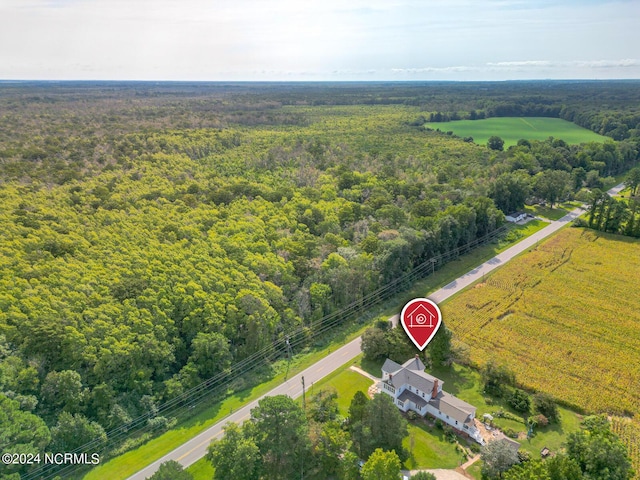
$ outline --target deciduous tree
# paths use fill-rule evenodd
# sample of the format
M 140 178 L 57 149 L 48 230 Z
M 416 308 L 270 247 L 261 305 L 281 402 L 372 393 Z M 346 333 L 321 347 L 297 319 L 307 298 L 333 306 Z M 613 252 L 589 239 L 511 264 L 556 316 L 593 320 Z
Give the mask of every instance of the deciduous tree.
M 29 453 L 33 454 L 44 453 L 45 449 L 50 442 L 51 436 L 48 428 L 42 419 L 31 413 L 22 411 L 18 402 L 0 394 L 0 453 Z M 21 465 L 6 465 L 0 462 L 0 476 L 22 470 Z
M 170 460 L 161 464 L 158 469 L 148 480 L 193 480 L 192 474 L 187 471 L 185 471 L 183 466 L 179 462 L 172 460 Z
M 433 473 L 421 471 L 411 476 L 412 480 L 437 480 L 437 478 Z
M 59 417 L 56 425 L 51 430 L 51 450 L 55 452 L 70 452 L 81 446 L 90 442 L 95 442 L 95 449 L 106 442 L 107 437 L 103 427 L 96 422 L 92 422 L 83 415 L 78 413 L 73 415 L 67 412 L 62 412 Z
M 556 403 L 552 396 L 548 394 L 543 392 L 538 392 L 533 397 L 533 404 L 535 411 L 545 416 L 550 422 L 554 423 L 559 421 L 560 419 L 558 408 Z
M 612 433 L 606 415 L 585 417 L 582 426 L 583 430 L 570 433 L 567 440 L 567 455 L 576 461 L 586 478 L 602 480 L 626 480 L 632 478 L 634 473 L 625 447 L 617 436 Z
M 483 476 L 493 479 L 496 478 L 503 478 L 503 474 L 513 466 L 519 463 L 517 452 L 506 440 L 496 440 L 482 447 L 481 456 L 483 462 L 482 469 Z
M 215 469 L 214 479 L 223 479 L 252 480 L 259 477 L 261 462 L 260 451 L 252 438 L 245 435 L 241 428 L 235 423 L 230 422 L 225 425 L 224 430 L 224 436 L 219 440 L 214 440 L 208 448 L 207 458 L 213 465 Z
M 569 172 L 558 170 L 546 170 L 535 175 L 533 179 L 533 184 L 534 192 L 541 198 L 549 202 L 551 209 L 557 201 L 563 197 L 570 184 L 571 178 Z
M 401 464 L 399 457 L 394 451 L 385 451 L 378 447 L 370 456 L 363 466 L 362 468 L 361 475 L 363 480 L 390 480 L 399 479 Z
M 492 136 L 488 139 L 487 144 L 488 148 L 492 150 L 501 151 L 504 149 L 504 140 L 498 136 Z

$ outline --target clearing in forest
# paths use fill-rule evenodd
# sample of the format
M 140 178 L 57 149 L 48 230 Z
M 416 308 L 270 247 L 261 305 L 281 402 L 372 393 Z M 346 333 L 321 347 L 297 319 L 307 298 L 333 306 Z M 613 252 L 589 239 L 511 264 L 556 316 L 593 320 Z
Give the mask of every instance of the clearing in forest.
M 516 145 L 519 139 L 538 140 L 545 140 L 550 136 L 564 141 L 570 144 L 576 144 L 594 141 L 603 142 L 608 138 L 572 123 L 558 118 L 534 117 L 496 117 L 482 120 L 465 120 L 437 123 L 429 123 L 425 125 L 429 128 L 452 132 L 460 137 L 472 137 L 477 144 L 485 145 L 489 137 L 496 135 L 502 138 L 505 142 L 505 148 L 512 145 Z
M 470 361 L 481 365 L 491 358 L 505 364 L 515 372 L 518 381 L 528 389 L 547 392 L 562 402 L 590 412 L 605 412 L 630 415 L 637 414 L 640 404 L 640 297 L 636 294 L 640 289 L 640 240 L 575 228 L 567 228 L 526 254 L 513 260 L 481 283 L 457 296 L 442 306 L 443 318 L 458 340 L 469 346 Z

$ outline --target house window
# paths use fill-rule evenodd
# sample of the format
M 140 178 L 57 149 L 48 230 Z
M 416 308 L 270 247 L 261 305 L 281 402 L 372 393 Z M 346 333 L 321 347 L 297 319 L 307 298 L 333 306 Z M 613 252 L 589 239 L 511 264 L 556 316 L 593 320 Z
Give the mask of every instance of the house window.
M 425 393 L 423 391 L 422 395 L 423 399 L 425 397 Z
M 449 417 L 450 416 L 446 415 L 446 419 L 449 419 Z
M 462 426 L 465 428 L 463 429 L 468 429 L 468 426 L 466 425 Z
M 458 421 L 456 419 L 455 424 L 456 425 L 458 425 Z

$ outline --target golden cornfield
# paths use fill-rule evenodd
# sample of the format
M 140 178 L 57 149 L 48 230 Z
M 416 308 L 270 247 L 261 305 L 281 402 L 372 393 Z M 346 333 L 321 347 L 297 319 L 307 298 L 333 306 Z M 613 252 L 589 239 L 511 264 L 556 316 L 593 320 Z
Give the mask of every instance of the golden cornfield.
M 634 419 L 615 417 L 611 418 L 612 429 L 622 440 L 627 447 L 632 464 L 636 473 L 634 480 L 640 480 L 640 415 L 636 415 Z
M 640 410 L 640 241 L 576 228 L 569 228 L 562 231 L 526 254 L 513 260 L 481 283 L 457 296 L 442 306 L 444 323 L 454 332 L 456 340 L 468 345 L 472 363 L 481 365 L 490 358 L 505 363 L 515 372 L 518 383 L 531 390 L 547 392 L 562 402 L 591 413 L 602 412 L 631 416 Z

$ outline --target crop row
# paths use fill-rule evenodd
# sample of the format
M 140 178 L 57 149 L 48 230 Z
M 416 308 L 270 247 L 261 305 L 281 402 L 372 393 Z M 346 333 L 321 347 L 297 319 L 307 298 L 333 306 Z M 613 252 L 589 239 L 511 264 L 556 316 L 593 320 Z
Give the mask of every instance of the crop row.
M 635 480 L 640 480 L 640 416 L 637 416 L 633 419 L 616 417 L 612 417 L 612 429 L 620 438 L 627 448 L 634 469 L 636 473 L 634 479 Z
M 453 299 L 442 307 L 445 322 L 459 340 L 470 346 L 471 361 L 479 365 L 492 358 L 505 363 L 514 371 L 520 384 L 533 390 L 548 392 L 566 404 L 575 406 L 587 412 L 635 413 L 640 403 L 640 365 L 636 362 L 640 347 L 640 300 L 634 295 L 625 295 L 624 291 L 638 291 L 640 280 L 632 273 L 640 270 L 640 242 L 617 241 L 614 236 L 595 238 L 595 234 L 576 229 L 567 229 L 525 256 L 516 259 L 490 277 L 483 283 Z

